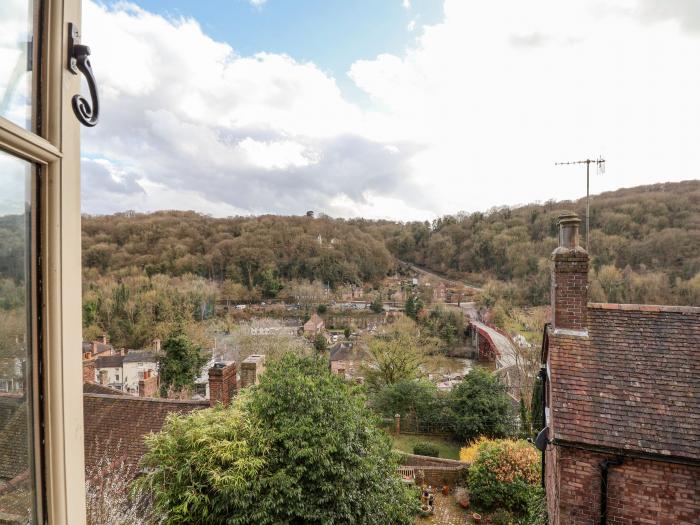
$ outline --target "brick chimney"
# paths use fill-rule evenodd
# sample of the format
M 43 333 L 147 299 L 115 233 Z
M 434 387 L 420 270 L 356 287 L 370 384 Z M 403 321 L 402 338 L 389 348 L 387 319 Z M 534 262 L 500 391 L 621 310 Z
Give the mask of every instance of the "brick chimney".
M 144 371 L 144 375 L 143 379 L 139 380 L 138 387 L 138 392 L 140 397 L 154 397 L 158 389 L 158 377 L 155 375 L 151 375 L 151 370 L 146 370 L 148 371 Z
M 551 292 L 552 326 L 555 331 L 566 331 L 576 335 L 586 335 L 587 329 L 588 274 L 589 259 L 588 254 L 579 244 L 579 226 L 581 221 L 576 214 L 568 212 L 559 216 L 559 245 L 553 252 L 551 258 Z
M 265 355 L 249 355 L 241 364 L 241 389 L 258 383 L 260 377 L 264 371 L 265 367 Z
M 96 373 L 95 360 L 90 357 L 86 358 L 88 359 L 84 359 L 82 363 L 83 367 L 83 383 L 96 383 Z
M 229 362 L 220 362 L 216 363 L 209 370 L 209 380 L 210 406 L 214 406 L 219 402 L 226 406 L 230 403 L 236 392 L 237 388 L 237 378 L 236 380 L 237 370 L 236 363 L 233 361 Z

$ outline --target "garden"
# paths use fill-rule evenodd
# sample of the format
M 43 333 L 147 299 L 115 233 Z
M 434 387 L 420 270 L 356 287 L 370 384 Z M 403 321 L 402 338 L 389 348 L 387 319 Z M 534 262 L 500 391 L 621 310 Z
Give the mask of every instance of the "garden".
M 416 525 L 426 524 L 489 523 L 493 525 L 543 525 L 547 522 L 544 495 L 540 485 L 541 474 L 539 454 L 533 446 L 525 440 L 481 438 L 460 450 L 460 459 L 471 463 L 468 474 L 459 479 L 455 486 L 441 492 L 428 490 L 435 495 L 429 499 L 433 504 L 424 514 L 416 519 Z

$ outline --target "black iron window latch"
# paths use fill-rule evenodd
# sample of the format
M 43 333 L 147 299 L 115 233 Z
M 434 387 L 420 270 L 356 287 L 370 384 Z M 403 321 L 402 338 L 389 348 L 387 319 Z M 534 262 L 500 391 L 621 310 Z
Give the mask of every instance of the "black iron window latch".
M 90 50 L 88 46 L 80 44 L 80 34 L 75 24 L 69 22 L 68 59 L 68 69 L 75 75 L 83 74 L 87 81 L 91 98 L 91 102 L 80 94 L 77 94 L 72 97 L 72 104 L 73 110 L 78 120 L 84 125 L 88 127 L 93 127 L 97 124 L 99 117 L 99 99 L 95 77 L 92 70 L 89 58 Z

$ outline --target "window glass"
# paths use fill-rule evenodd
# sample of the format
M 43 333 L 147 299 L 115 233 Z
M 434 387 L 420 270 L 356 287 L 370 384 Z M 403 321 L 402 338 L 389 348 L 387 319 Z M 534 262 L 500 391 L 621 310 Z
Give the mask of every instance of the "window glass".
M 34 20 L 36 12 L 35 0 L 1 0 L 0 5 L 0 116 L 28 129 L 32 128 L 32 80 L 34 37 Z
M 33 366 L 30 322 L 31 318 L 30 288 L 31 204 L 31 195 L 33 168 L 31 164 L 0 151 L 0 184 L 2 188 L 0 195 L 0 387 L 0 480 L 0 523 L 22 524 L 35 523 L 34 468 L 33 430 L 32 375 Z

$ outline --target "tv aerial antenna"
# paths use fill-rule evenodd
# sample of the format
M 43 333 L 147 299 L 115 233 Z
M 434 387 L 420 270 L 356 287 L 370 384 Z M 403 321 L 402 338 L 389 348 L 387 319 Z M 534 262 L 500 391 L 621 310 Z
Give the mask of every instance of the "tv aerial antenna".
M 591 164 L 595 164 L 598 174 L 604 174 L 605 170 L 605 160 L 600 156 L 596 159 L 589 159 L 577 161 L 563 162 L 559 162 L 555 163 L 556 166 L 567 165 L 575 165 L 586 164 L 586 245 L 586 251 L 590 253 L 589 249 L 590 215 L 590 168 Z

